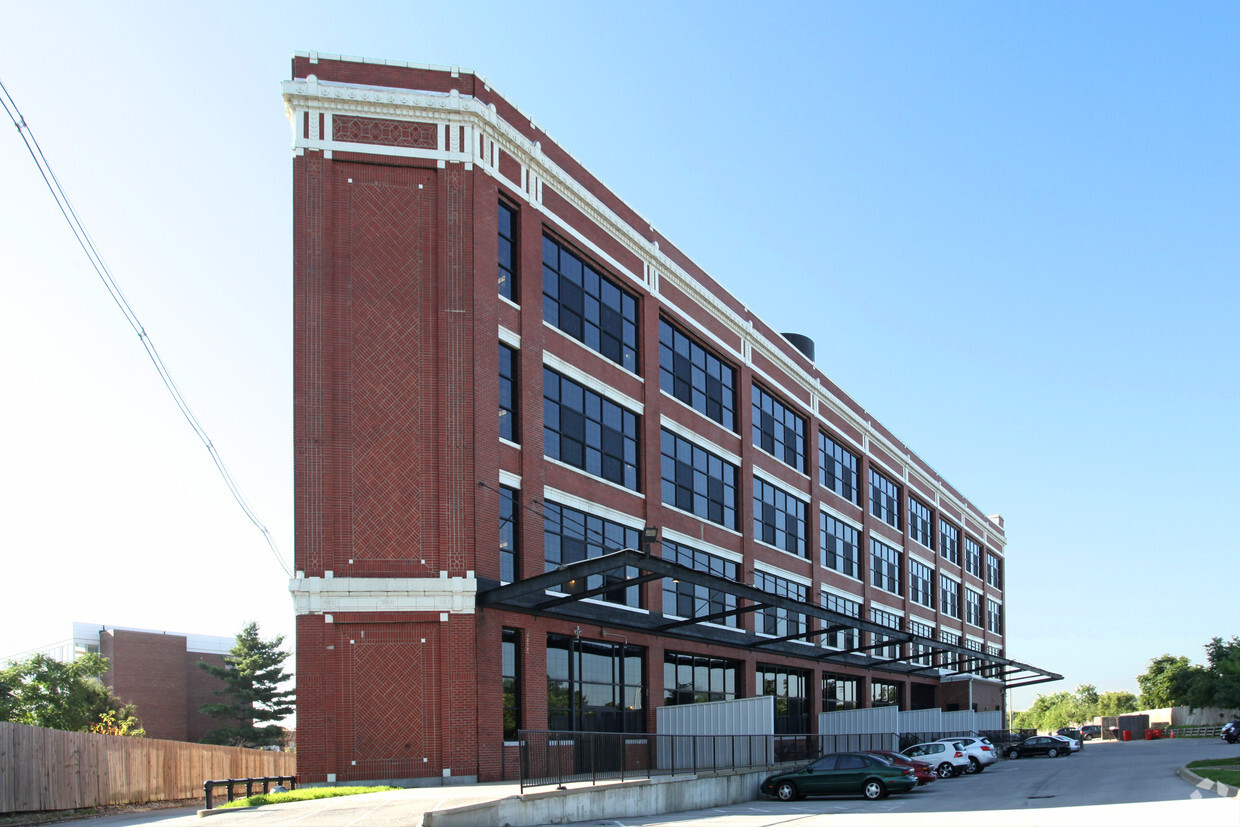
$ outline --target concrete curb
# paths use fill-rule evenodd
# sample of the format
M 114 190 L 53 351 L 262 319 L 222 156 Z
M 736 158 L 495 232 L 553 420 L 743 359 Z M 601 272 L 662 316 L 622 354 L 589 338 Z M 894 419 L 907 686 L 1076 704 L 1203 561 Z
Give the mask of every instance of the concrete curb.
M 1179 777 L 1203 791 L 1216 793 L 1220 796 L 1229 797 L 1240 797 L 1240 789 L 1215 781 L 1201 777 L 1191 770 L 1185 765 L 1176 770 Z
M 235 813 L 251 811 L 258 809 L 258 807 L 234 807 L 230 808 L 223 808 L 201 809 L 197 811 L 198 818 L 204 818 L 216 815 L 231 813 Z

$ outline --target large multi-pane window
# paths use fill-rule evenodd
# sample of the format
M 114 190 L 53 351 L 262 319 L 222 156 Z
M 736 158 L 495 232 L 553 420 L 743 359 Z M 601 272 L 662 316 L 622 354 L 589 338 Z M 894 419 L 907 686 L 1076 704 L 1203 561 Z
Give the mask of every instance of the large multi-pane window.
M 940 611 L 944 614 L 957 619 L 961 618 L 960 599 L 960 583 L 940 574 L 939 581 Z
M 822 646 L 841 650 L 854 649 L 860 646 L 858 629 L 854 628 L 842 628 L 821 636 Z M 852 618 L 861 618 L 862 603 L 851 600 L 825 591 L 821 597 L 821 603 L 824 608 Z M 833 621 L 832 626 L 838 625 Z
M 670 578 L 663 578 L 663 613 L 686 618 L 697 618 L 735 610 L 737 606 L 737 597 L 725 591 Z M 730 560 L 665 539 L 662 543 L 662 555 L 664 559 L 734 582 L 738 582 L 738 564 Z M 738 625 L 737 615 L 717 618 L 711 622 L 734 627 Z
M 898 631 L 902 629 L 904 619 L 899 615 L 887 611 L 871 607 L 871 620 L 880 625 Z M 872 649 L 872 653 L 876 658 L 893 659 L 901 657 L 901 644 L 897 642 Z M 871 639 L 871 644 L 879 644 L 892 639 L 891 636 L 872 632 Z
M 618 550 L 639 548 L 640 530 L 549 501 L 543 503 L 545 571 L 552 571 L 560 566 L 598 557 Z M 567 594 L 575 594 L 609 585 L 614 587 L 598 595 L 598 599 L 633 607 L 641 607 L 641 589 L 637 586 L 624 586 L 624 580 L 639 576 L 634 567 L 619 567 L 608 572 L 579 579 L 558 587 Z
M 901 587 L 901 554 L 898 550 L 883 543 L 871 537 L 871 584 L 894 594 L 902 594 Z
M 755 383 L 752 388 L 753 444 L 799 471 L 805 471 L 805 420 Z
M 994 634 L 1003 634 L 1002 606 L 998 601 L 987 599 L 987 629 Z
M 860 696 L 860 679 L 854 676 L 823 672 L 822 677 L 823 712 L 851 710 L 859 708 Z
M 548 730 L 555 731 L 641 732 L 645 730 L 644 694 L 645 648 L 624 643 L 610 643 L 557 635 L 547 635 L 547 692 Z
M 661 317 L 659 358 L 660 368 L 660 388 L 664 391 L 732 431 L 736 430 L 735 370 L 669 322 Z
M 983 668 L 983 660 L 980 658 L 969 658 L 963 666 L 961 671 L 978 672 Z M 964 645 L 966 649 L 979 653 L 983 652 L 983 642 L 965 638 Z
M 808 557 L 806 542 L 806 516 L 807 504 L 780 488 L 770 484 L 760 478 L 754 477 L 754 537 L 763 542 L 802 557 Z
M 966 535 L 965 540 L 965 568 L 967 572 L 979 578 L 983 577 L 982 548 L 979 543 Z
M 822 563 L 824 567 L 860 580 L 862 576 L 859 561 L 859 532 L 853 526 L 827 514 L 823 514 L 820 526 L 820 543 L 822 551 Z
M 928 643 L 915 643 L 910 645 L 910 662 L 924 666 L 932 666 L 932 646 Z M 928 640 L 934 640 L 934 627 L 929 624 L 909 618 L 908 631 L 915 635 Z
M 909 529 L 910 535 L 913 539 L 929 549 L 934 550 L 933 533 L 933 523 L 929 506 L 910 496 L 909 501 Z
M 756 684 L 759 695 L 770 695 L 775 697 L 775 734 L 799 734 L 808 733 L 810 729 L 810 709 L 808 690 L 811 671 L 763 664 L 758 664 L 756 670 Z
M 662 502 L 730 529 L 735 529 L 737 524 L 737 467 L 729 462 L 664 428 L 661 435 L 661 486 Z
M 501 200 L 498 204 L 497 220 L 498 230 L 498 295 L 513 301 L 517 301 L 516 266 L 517 259 L 515 243 L 516 231 L 516 211 Z
M 755 630 L 761 634 L 780 637 L 802 633 L 807 629 L 806 616 L 802 613 L 774 606 L 768 606 L 755 612 Z M 763 591 L 804 603 L 807 599 L 808 587 L 788 579 L 760 570 L 754 570 L 754 587 Z
M 664 705 L 676 705 L 731 700 L 737 698 L 737 678 L 740 670 L 738 662 L 725 659 L 666 652 L 664 667 Z
M 860 505 L 858 473 L 859 461 L 857 455 L 846 449 L 838 442 L 819 431 L 819 479 L 821 484 L 850 502 Z
M 500 510 L 499 545 L 500 553 L 500 579 L 504 582 L 515 582 L 518 578 L 519 507 L 517 490 L 501 485 L 499 502 Z
M 892 706 L 902 708 L 903 682 L 874 679 L 871 683 L 871 707 Z
M 544 367 L 544 450 L 547 456 L 634 491 L 639 491 L 639 419 L 638 415 L 551 369 Z
M 934 608 L 933 572 L 930 567 L 914 559 L 909 560 L 909 597 L 913 602 L 928 608 Z
M 884 522 L 897 529 L 901 528 L 900 511 L 900 493 L 899 486 L 893 481 L 878 471 L 870 469 L 870 513 Z
M 637 298 L 554 240 L 543 237 L 543 312 L 545 321 L 610 360 L 636 374 L 638 365 Z
M 959 565 L 960 561 L 959 546 L 959 529 L 944 521 L 940 521 L 939 546 L 941 556 L 949 562 Z
M 514 442 L 518 442 L 516 417 L 517 411 L 517 350 L 501 342 L 498 347 L 499 377 L 499 437 Z
M 965 621 L 972 625 L 980 627 L 983 625 L 982 608 L 982 594 L 967 587 L 965 589 L 966 594 Z
M 1002 590 L 1003 586 L 1003 568 L 1002 559 L 993 553 L 987 552 L 987 582 L 996 589 Z
M 518 739 L 518 733 L 521 725 L 520 702 L 519 631 L 506 628 L 502 630 L 501 657 L 503 736 L 504 741 L 514 741 Z

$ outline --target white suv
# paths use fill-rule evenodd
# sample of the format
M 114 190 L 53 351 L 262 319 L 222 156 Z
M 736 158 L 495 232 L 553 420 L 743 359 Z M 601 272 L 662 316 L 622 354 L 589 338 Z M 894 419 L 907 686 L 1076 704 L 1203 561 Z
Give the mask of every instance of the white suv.
M 900 752 L 906 757 L 931 764 L 939 778 L 943 779 L 969 772 L 971 764 L 963 746 L 947 742 L 928 742 L 909 747 Z
M 969 736 L 961 736 L 940 739 L 936 742 L 951 744 L 956 744 L 963 748 L 969 760 L 969 768 L 965 771 L 970 774 L 979 773 L 989 766 L 998 761 L 997 751 L 989 739 L 983 737 Z

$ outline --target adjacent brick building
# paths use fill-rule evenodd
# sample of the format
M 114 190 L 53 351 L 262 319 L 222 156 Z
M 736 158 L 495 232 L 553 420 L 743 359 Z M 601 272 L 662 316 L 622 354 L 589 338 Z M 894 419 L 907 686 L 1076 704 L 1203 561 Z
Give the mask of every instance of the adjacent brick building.
M 905 708 L 999 708 L 1003 686 L 1056 677 L 1007 658 L 1003 625 L 1005 534 L 1001 518 L 983 513 L 819 370 L 808 339 L 778 333 L 697 266 L 481 77 L 461 69 L 298 53 L 283 94 L 294 132 L 296 570 L 299 773 L 304 781 L 501 776 L 502 745 L 520 729 L 654 732 L 656 706 L 768 694 L 780 695 L 778 731 L 813 732 L 818 711 L 893 703 Z

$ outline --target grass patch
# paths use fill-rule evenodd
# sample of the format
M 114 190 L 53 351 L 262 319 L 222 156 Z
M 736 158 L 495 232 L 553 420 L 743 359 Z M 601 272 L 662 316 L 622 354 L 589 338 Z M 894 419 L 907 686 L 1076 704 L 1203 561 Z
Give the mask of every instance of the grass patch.
M 1213 759 L 1190 762 L 1187 767 L 1201 777 L 1235 787 L 1240 787 L 1240 757 L 1230 757 L 1232 758 Z
M 245 798 L 237 799 L 230 803 L 224 804 L 219 808 L 254 807 L 289 802 L 320 799 L 395 790 L 400 788 L 389 786 L 374 786 L 366 787 L 355 786 L 351 787 L 316 787 L 299 789 L 281 793 L 258 794 Z
M 1232 765 L 1240 765 L 1240 755 L 1228 758 L 1201 760 L 1190 762 L 1186 767 L 1193 769 L 1200 767 L 1214 767 Z

